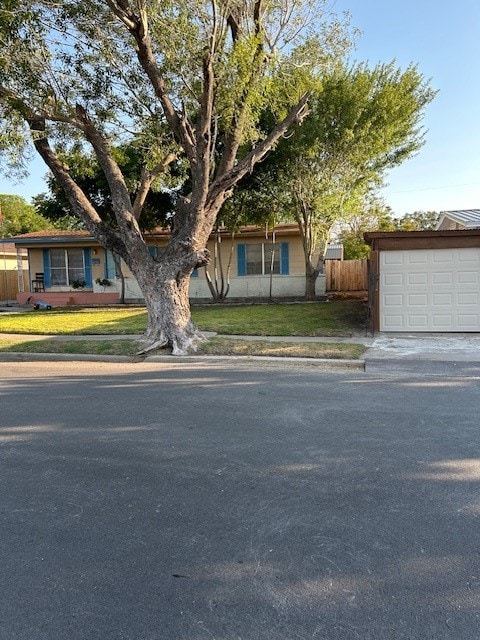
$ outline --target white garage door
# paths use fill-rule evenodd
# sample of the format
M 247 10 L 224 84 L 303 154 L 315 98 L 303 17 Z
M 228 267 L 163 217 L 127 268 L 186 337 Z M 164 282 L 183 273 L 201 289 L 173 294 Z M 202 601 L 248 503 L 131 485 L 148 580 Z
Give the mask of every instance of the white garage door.
M 441 249 L 386 251 L 380 252 L 380 331 L 452 332 L 480 332 L 480 248 L 457 248 L 455 249 Z

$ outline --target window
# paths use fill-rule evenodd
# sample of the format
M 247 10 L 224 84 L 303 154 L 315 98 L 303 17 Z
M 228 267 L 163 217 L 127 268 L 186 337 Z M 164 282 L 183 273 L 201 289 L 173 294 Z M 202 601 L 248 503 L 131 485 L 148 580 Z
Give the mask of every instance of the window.
M 91 269 L 90 250 L 81 248 L 73 248 L 71 249 L 49 249 L 44 250 L 44 261 L 45 283 L 46 287 L 55 286 L 70 286 L 75 281 L 85 282 L 87 286 L 91 286 Z
M 104 276 L 106 280 L 112 280 L 116 278 L 116 268 L 114 258 L 112 252 L 108 250 L 104 250 L 105 252 L 105 263 Z
M 288 243 L 260 243 L 256 244 L 239 244 L 237 249 L 238 267 L 238 275 L 269 275 L 270 273 L 284 275 L 288 275 L 289 270 L 288 259 Z

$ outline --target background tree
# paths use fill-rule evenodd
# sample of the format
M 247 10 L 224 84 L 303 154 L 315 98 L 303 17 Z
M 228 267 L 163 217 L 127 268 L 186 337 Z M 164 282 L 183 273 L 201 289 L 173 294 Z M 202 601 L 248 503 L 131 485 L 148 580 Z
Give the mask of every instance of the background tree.
M 307 112 L 309 70 L 325 66 L 349 45 L 349 32 L 325 11 L 327 0 L 281 0 L 272 4 L 260 1 L 164 3 L 157 0 L 42 0 L 4 0 L 0 12 L 0 87 L 1 149 L 17 149 L 19 160 L 29 138 L 65 193 L 74 213 L 101 244 L 121 256 L 135 276 L 149 312 L 144 351 L 169 344 L 175 353 L 184 353 L 202 338 L 191 320 L 188 295 L 190 273 L 210 260 L 206 245 L 220 209 L 238 181 L 254 167 L 287 131 L 303 120 Z M 188 165 L 190 189 L 176 201 L 171 238 L 165 251 L 155 259 L 149 254 L 139 222 L 151 184 L 180 156 Z M 74 178 L 71 167 L 62 160 L 62 153 L 74 144 L 92 148 L 108 184 L 115 221 L 106 220 Z M 112 148 L 120 144 L 137 146 L 141 154 L 142 167 L 134 200 Z M 269 104 L 275 117 L 268 132 L 259 128 L 259 114 Z
M 29 204 L 21 197 L 16 195 L 0 194 L 0 237 L 9 237 L 35 231 L 52 229 L 53 225 L 45 218 L 35 211 L 35 207 Z
M 386 170 L 398 165 L 419 150 L 424 141 L 420 123 L 425 108 L 435 95 L 421 74 L 413 66 L 403 71 L 390 64 L 379 64 L 372 70 L 363 64 L 349 68 L 339 65 L 323 76 L 320 89 L 315 92 L 310 102 L 310 114 L 301 127 L 279 143 L 266 162 L 265 175 L 270 182 L 269 191 L 272 195 L 272 206 L 276 206 L 282 217 L 296 220 L 300 230 L 305 257 L 306 279 L 306 299 L 315 298 L 315 282 L 322 267 L 322 259 L 333 229 L 360 214 L 374 191 L 382 184 Z
M 416 212 L 404 214 L 399 220 L 396 226 L 398 230 L 412 231 L 419 230 L 435 230 L 441 216 L 440 212 L 432 211 L 414 211 Z
M 351 218 L 342 226 L 337 238 L 344 244 L 344 259 L 364 259 L 370 256 L 370 247 L 364 243 L 364 233 L 374 231 L 403 231 L 432 230 L 436 228 L 440 214 L 434 211 L 417 211 L 399 218 L 395 217 L 390 207 L 386 207 L 382 202 L 375 199 L 366 205 L 362 211 Z
M 115 217 L 110 189 L 104 174 L 94 154 L 85 152 L 83 148 L 76 147 L 67 153 L 59 154 L 59 158 L 70 167 L 70 174 L 77 184 L 92 203 L 102 219 L 114 225 Z M 162 173 L 148 191 L 138 222 L 141 231 L 149 231 L 158 226 L 166 226 L 168 221 L 173 215 L 176 200 L 186 180 L 185 169 L 176 162 L 172 162 L 169 173 Z M 47 174 L 48 192 L 40 194 L 33 198 L 33 203 L 38 213 L 51 221 L 58 229 L 85 229 L 84 221 L 77 217 L 65 193 L 52 174 Z M 131 201 L 135 200 L 140 186 L 138 180 L 142 170 L 142 156 L 133 144 L 129 146 L 112 147 L 111 151 L 125 179 Z
M 364 233 L 374 231 L 395 231 L 397 222 L 393 217 L 393 213 L 390 207 L 386 206 L 382 201 L 375 198 L 367 200 L 363 209 L 348 219 L 338 233 L 338 240 L 343 244 L 344 252 L 344 259 L 348 260 L 357 259 L 367 259 L 370 255 L 370 247 L 364 243 Z

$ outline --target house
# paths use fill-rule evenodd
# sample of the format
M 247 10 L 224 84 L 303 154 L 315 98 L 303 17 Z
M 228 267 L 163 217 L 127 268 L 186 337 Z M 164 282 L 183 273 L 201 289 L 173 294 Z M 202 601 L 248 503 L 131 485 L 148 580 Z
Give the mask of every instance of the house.
M 112 254 L 104 249 L 87 231 L 39 231 L 18 236 L 11 239 L 18 251 L 26 250 L 28 255 L 28 283 L 17 296 L 18 303 L 24 304 L 29 298 L 39 297 L 55 305 L 72 305 L 111 304 L 119 301 L 121 290 L 121 279 L 117 273 Z M 229 299 L 243 300 L 247 299 L 290 298 L 302 298 L 305 292 L 305 263 L 301 239 L 297 224 L 281 224 L 271 232 L 259 227 L 251 226 L 242 228 L 233 235 L 225 229 L 211 236 L 208 246 L 212 255 L 217 254 L 217 266 L 221 260 L 224 271 L 231 261 Z M 205 269 L 201 268 L 192 274 L 190 286 L 190 297 L 192 301 L 208 301 L 212 299 L 205 275 Z M 125 286 L 125 302 L 142 302 L 143 297 L 136 281 L 126 265 L 122 263 Z M 144 237 L 152 255 L 157 256 L 168 243 L 169 230 L 157 229 Z M 325 294 L 325 276 L 320 275 L 317 281 L 316 294 L 320 296 Z M 214 269 L 209 267 L 212 279 Z
M 369 263 L 369 311 L 372 332 L 382 331 L 395 332 L 480 332 L 480 228 L 466 228 L 455 230 L 392 232 L 374 232 L 365 234 L 365 242 L 371 246 L 371 255 Z
M 440 218 L 436 228 L 436 230 L 450 230 L 471 229 L 480 228 L 480 209 L 472 209 L 468 210 L 458 210 L 441 212 Z

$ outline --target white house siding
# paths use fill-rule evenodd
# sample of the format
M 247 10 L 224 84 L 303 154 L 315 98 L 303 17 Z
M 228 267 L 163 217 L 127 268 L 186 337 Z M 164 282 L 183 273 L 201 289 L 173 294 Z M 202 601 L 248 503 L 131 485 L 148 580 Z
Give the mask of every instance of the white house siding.
M 228 298 L 268 298 L 270 295 L 270 276 L 238 276 L 230 278 L 230 287 Z M 272 279 L 271 296 L 275 298 L 301 297 L 305 295 L 305 276 L 299 275 L 274 275 Z M 210 298 L 211 296 L 207 283 L 204 277 L 201 275 L 198 277 L 192 277 L 190 285 L 190 297 L 193 299 Z M 326 290 L 325 281 L 325 277 L 322 275 L 317 278 L 316 292 L 319 296 L 324 295 Z

